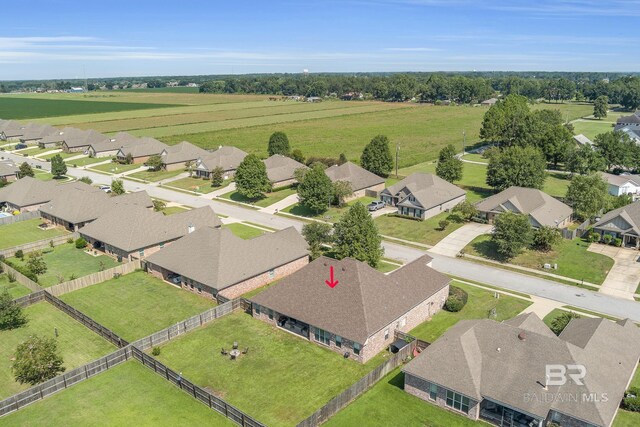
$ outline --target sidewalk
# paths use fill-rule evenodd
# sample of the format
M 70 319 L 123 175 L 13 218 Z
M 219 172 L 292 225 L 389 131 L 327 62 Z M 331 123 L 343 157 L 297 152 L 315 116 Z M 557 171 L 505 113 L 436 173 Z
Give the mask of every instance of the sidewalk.
M 277 202 L 269 206 L 259 209 L 260 212 L 264 212 L 269 214 L 273 214 L 290 206 L 298 202 L 298 194 L 292 194 Z
M 477 237 L 484 234 L 489 234 L 493 228 L 493 226 L 488 224 L 483 224 L 473 222 L 466 224 L 446 236 L 431 249 L 432 252 L 443 255 L 455 257 L 459 253 L 472 241 Z

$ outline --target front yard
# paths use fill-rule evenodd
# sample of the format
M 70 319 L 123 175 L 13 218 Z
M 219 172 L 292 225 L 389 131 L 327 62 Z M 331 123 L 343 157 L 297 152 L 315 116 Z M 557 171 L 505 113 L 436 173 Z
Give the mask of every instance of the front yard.
M 494 320 L 499 321 L 509 319 L 519 314 L 533 302 L 512 296 L 501 294 L 499 299 L 495 299 L 493 291 L 489 291 L 473 286 L 454 281 L 451 284 L 465 290 L 468 294 L 468 302 L 462 310 L 456 313 L 446 311 L 444 309 L 439 312 L 429 321 L 423 323 L 408 333 L 428 342 L 433 342 L 451 327 L 461 320 L 466 319 L 484 319 L 489 318 L 491 310 L 495 308 L 495 315 Z
M 131 341 L 141 338 L 201 312 L 216 305 L 214 301 L 191 293 L 173 286 L 146 273 L 139 271 L 73 292 L 61 296 L 61 299 L 113 331 L 126 340 Z
M 269 426 L 291 426 L 301 421 L 359 379 L 382 361 L 382 356 L 377 357 L 365 365 L 344 358 L 338 354 L 258 320 L 245 313 L 236 312 L 162 346 L 158 359 L 202 387 L 206 387 L 215 394 Z M 242 349 L 249 348 L 247 354 L 234 361 L 220 354 L 221 348 L 229 349 L 235 340 Z
M 75 248 L 75 244 L 64 244 L 52 248 L 48 248 L 42 251 L 43 258 L 47 266 L 47 271 L 44 275 L 38 276 L 38 283 L 43 287 L 49 287 L 59 283 L 81 277 L 117 266 L 119 263 L 112 258 L 105 255 L 93 256 L 88 254 L 83 250 Z M 18 259 L 14 257 L 9 259 L 13 264 L 25 266 L 28 260 L 28 254 L 25 253 L 23 260 Z
M 607 256 L 587 251 L 589 243 L 579 239 L 570 240 L 562 239 L 551 252 L 543 252 L 526 249 L 518 256 L 508 261 L 509 263 L 561 275 L 577 281 L 584 281 L 596 284 L 602 284 L 613 264 L 613 260 Z M 490 235 L 484 235 L 478 237 L 465 247 L 464 252 L 468 254 L 495 260 L 500 260 Z M 558 264 L 558 270 L 543 270 L 544 263 Z
M 145 171 L 138 172 L 128 175 L 128 177 L 140 179 L 146 181 L 157 182 L 165 179 L 172 178 L 184 172 L 184 170 L 166 171 L 167 170 L 152 171 L 149 170 Z
M 374 219 L 379 231 L 383 235 L 416 242 L 429 245 L 434 245 L 451 233 L 464 225 L 464 222 L 456 222 L 453 217 L 449 220 L 449 224 L 444 231 L 440 229 L 439 222 L 450 217 L 450 213 L 444 212 L 433 217 L 423 221 L 411 220 L 413 219 L 386 215 Z
M 66 160 L 67 165 L 69 166 L 76 167 L 80 167 L 111 160 L 108 158 L 82 157 L 84 158 L 80 158 L 71 160 Z
M 46 302 L 40 302 L 23 309 L 29 320 L 25 326 L 17 329 L 0 331 L 0 399 L 5 398 L 30 387 L 28 384 L 20 384 L 15 381 L 11 369 L 12 360 L 17 346 L 32 335 L 36 335 L 50 338 L 55 337 L 54 327 L 58 330 L 57 346 L 64 361 L 64 368 L 70 370 L 103 356 L 115 350 L 114 346 L 75 320 Z
M 249 199 L 236 191 L 231 192 L 221 195 L 220 197 L 225 199 L 243 203 L 251 204 L 260 207 L 266 207 L 271 205 L 293 194 L 296 194 L 296 189 L 289 187 L 288 187 L 275 191 L 266 194 L 264 198 L 256 200 Z
M 117 174 L 130 171 L 145 166 L 141 164 L 121 164 L 114 162 L 104 164 L 97 165 L 90 167 L 90 169 L 101 172 L 111 174 Z
M 233 234 L 243 239 L 251 239 L 260 236 L 266 232 L 254 227 L 253 227 L 240 223 L 231 223 L 223 225 L 224 228 L 227 228 L 232 231 Z
M 102 425 L 171 426 L 184 425 L 187 419 L 189 425 L 220 427 L 236 426 L 223 416 L 210 409 L 136 361 L 128 361 L 88 380 L 31 405 L 3 418 L 2 425 L 20 427 L 55 425 L 68 427 L 94 425 L 98 424 Z
M 338 221 L 342 215 L 347 211 L 349 207 L 359 202 L 366 206 L 371 202 L 379 199 L 365 196 L 351 201 L 345 204 L 345 206 L 341 208 L 335 206 L 331 206 L 324 212 L 320 214 L 317 214 L 304 206 L 297 203 L 282 210 L 284 212 L 299 216 L 318 219 L 333 223 Z
M 58 227 L 43 230 L 38 227 L 43 221 L 40 219 L 37 218 L 29 220 L 0 226 L 0 249 L 4 249 L 13 247 L 40 240 L 48 239 L 69 233 L 65 229 Z
M 205 179 L 193 177 L 188 177 L 173 181 L 166 184 L 167 188 L 173 187 L 184 190 L 191 191 L 199 193 L 206 194 L 210 193 L 220 188 L 222 188 L 228 185 L 233 181 L 229 179 L 224 181 L 222 186 L 218 187 L 212 186 L 211 181 Z
M 10 282 L 7 274 L 0 274 L 0 293 L 4 292 L 5 290 L 15 299 L 26 295 L 32 292 L 29 289 L 21 285 L 16 281 L 12 283 Z

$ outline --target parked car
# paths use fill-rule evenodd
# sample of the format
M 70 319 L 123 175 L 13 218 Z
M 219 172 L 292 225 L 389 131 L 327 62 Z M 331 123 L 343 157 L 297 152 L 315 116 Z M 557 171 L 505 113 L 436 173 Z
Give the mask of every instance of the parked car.
M 27 145 L 22 143 L 18 143 L 20 144 L 16 144 L 15 149 L 16 150 L 24 149 L 27 148 Z
M 111 193 L 111 187 L 108 185 L 102 185 L 98 188 L 101 190 L 107 193 Z
M 375 211 L 381 209 L 385 207 L 385 203 L 381 201 L 373 201 L 367 206 L 369 211 Z

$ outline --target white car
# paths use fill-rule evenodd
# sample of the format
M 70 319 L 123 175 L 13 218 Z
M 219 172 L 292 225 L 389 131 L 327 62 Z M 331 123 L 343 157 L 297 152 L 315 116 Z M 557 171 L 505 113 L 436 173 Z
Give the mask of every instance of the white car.
M 108 185 L 103 185 L 99 186 L 99 189 L 105 192 L 106 193 L 111 193 L 111 187 Z

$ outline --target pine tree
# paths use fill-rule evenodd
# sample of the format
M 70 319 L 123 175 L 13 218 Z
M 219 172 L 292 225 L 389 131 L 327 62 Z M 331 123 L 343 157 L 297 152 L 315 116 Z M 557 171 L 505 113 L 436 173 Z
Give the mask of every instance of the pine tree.
M 389 141 L 387 137 L 383 135 L 377 135 L 365 147 L 361 156 L 360 163 L 363 168 L 377 175 L 387 177 L 393 168 L 393 160 L 389 145 Z
M 275 154 L 279 154 L 283 155 L 288 156 L 290 152 L 290 146 L 288 138 L 285 133 L 280 131 L 276 131 L 270 136 L 268 144 L 268 153 L 270 157 Z
M 449 144 L 440 151 L 439 158 L 436 168 L 436 172 L 437 176 L 449 182 L 453 183 L 454 181 L 458 181 L 462 179 L 463 169 L 463 163 L 456 155 L 455 149 L 453 145 Z

